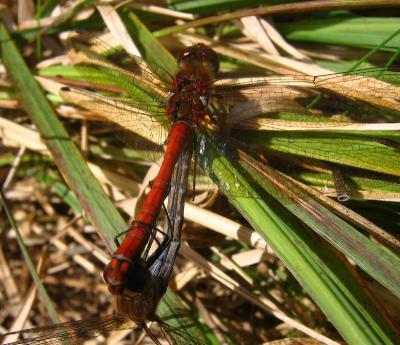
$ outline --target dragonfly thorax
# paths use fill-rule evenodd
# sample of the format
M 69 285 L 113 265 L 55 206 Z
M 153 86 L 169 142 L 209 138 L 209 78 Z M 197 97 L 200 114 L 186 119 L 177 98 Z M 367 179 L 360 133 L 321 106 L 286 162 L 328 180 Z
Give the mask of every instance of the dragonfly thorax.
M 168 113 L 169 117 L 172 122 L 183 120 L 194 126 L 203 121 L 207 113 L 209 88 L 219 69 L 219 60 L 218 56 L 213 50 L 202 44 L 198 44 L 193 46 L 183 49 L 178 56 L 177 60 L 179 71 L 174 78 L 170 97 L 168 105 Z
M 185 121 L 194 126 L 204 120 L 204 117 L 207 112 L 208 102 L 208 85 L 200 81 L 196 81 L 188 83 L 186 79 L 179 76 L 175 78 L 174 88 L 171 93 L 168 104 L 168 114 L 171 122 L 175 122 L 179 120 Z

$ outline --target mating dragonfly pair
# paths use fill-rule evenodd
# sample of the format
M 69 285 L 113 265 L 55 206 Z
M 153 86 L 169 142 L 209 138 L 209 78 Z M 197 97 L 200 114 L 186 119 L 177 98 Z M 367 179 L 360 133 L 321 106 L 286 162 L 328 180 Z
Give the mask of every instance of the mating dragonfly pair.
M 396 117 L 400 112 L 400 92 L 398 87 L 389 82 L 399 82 L 396 72 L 385 69 L 372 69 L 343 74 L 315 76 L 298 75 L 265 77 L 234 83 L 216 80 L 220 60 L 215 52 L 201 43 L 183 50 L 177 60 L 179 71 L 169 82 L 159 78 L 154 70 L 138 58 L 131 58 L 132 70 L 127 71 L 99 56 L 92 50 L 81 49 L 74 57 L 88 74 L 84 83 L 66 79 L 62 81 L 71 86 L 62 88 L 60 94 L 64 99 L 94 112 L 100 120 L 106 120 L 136 133 L 135 142 L 141 144 L 146 141 L 160 150 L 166 144 L 165 155 L 158 174 L 140 212 L 103 273 L 110 291 L 115 297 L 119 315 L 78 322 L 72 326 L 80 331 L 71 332 L 68 324 L 46 328 L 54 334 L 40 337 L 30 343 L 54 343 L 68 339 L 78 342 L 99 331 L 125 328 L 135 322 L 148 329 L 145 322 L 154 319 L 155 309 L 167 286 L 179 246 L 183 215 L 183 207 L 191 156 L 195 152 L 195 160 L 206 170 L 212 170 L 213 166 L 205 152 L 215 137 L 218 152 L 233 159 L 253 160 L 241 151 L 246 148 L 256 153 L 261 160 L 266 156 L 268 163 L 286 173 L 293 173 L 292 167 L 304 168 L 326 186 L 336 186 L 339 196 L 347 187 L 326 178 L 326 170 L 342 167 L 345 172 L 360 173 L 369 168 L 373 160 L 385 161 L 384 168 L 375 167 L 374 176 L 365 178 L 365 187 L 374 186 L 394 183 L 388 175 L 398 176 L 398 163 L 387 156 L 382 158 L 379 145 L 388 147 L 392 141 L 377 138 L 373 146 L 360 140 L 348 145 L 339 135 L 317 135 L 322 130 L 328 131 L 352 129 L 354 124 L 349 118 L 360 116 L 367 117 L 383 110 L 386 115 Z M 213 172 L 221 190 L 230 197 L 258 197 L 253 191 L 233 174 L 222 176 Z M 155 223 L 168 193 L 170 194 L 168 210 L 168 231 L 156 250 L 148 256 L 150 245 L 154 239 Z M 171 343 L 203 343 L 175 330 L 176 339 L 167 335 Z M 232 128 L 238 128 L 247 145 L 232 139 L 225 140 Z M 332 146 L 332 140 L 342 140 L 343 145 L 330 152 L 325 149 Z M 254 128 L 267 130 L 256 137 L 249 133 Z M 306 138 L 296 132 L 313 131 L 314 136 Z M 291 198 L 279 197 L 280 203 L 289 203 Z M 346 111 L 346 118 L 332 117 Z M 270 134 L 283 128 L 286 132 L 275 135 Z M 154 342 L 159 341 L 149 332 Z M 360 153 L 356 161 L 353 156 Z M 295 163 L 287 164 L 289 159 Z

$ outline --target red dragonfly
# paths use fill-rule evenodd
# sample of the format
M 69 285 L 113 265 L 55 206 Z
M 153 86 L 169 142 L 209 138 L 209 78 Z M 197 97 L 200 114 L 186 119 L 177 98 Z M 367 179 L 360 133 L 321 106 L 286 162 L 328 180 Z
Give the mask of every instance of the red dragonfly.
M 397 73 L 384 68 L 364 70 L 350 73 L 316 76 L 295 75 L 265 77 L 232 84 L 216 79 L 219 66 L 219 58 L 213 50 L 201 43 L 184 49 L 178 56 L 177 63 L 179 71 L 170 81 L 165 81 L 158 76 L 163 68 L 148 67 L 140 58 L 131 57 L 132 71 L 127 71 L 89 50 L 82 48 L 74 56 L 85 75 L 85 84 L 79 81 L 63 80 L 71 85 L 85 86 L 103 93 L 98 93 L 72 87 L 63 88 L 61 94 L 63 98 L 90 110 L 105 120 L 113 122 L 122 128 L 132 130 L 142 137 L 157 144 L 167 143 L 164 158 L 157 176 L 138 216 L 127 231 L 124 239 L 114 254 L 112 260 L 104 270 L 104 277 L 112 294 L 121 295 L 126 287 L 126 277 L 136 270 L 139 259 L 152 232 L 168 190 L 173 170 L 181 152 L 195 148 L 197 160 L 207 169 L 207 158 L 204 154 L 208 134 L 212 133 L 218 140 L 217 149 L 226 154 L 228 145 L 225 138 L 231 127 L 239 123 L 242 129 L 254 128 L 254 123 L 248 120 L 266 113 L 287 112 L 308 115 L 307 122 L 260 117 L 255 124 L 258 128 L 267 127 L 271 131 L 280 126 L 290 127 L 294 132 L 304 128 L 317 131 L 322 127 L 326 130 L 353 128 L 354 123 L 347 119 L 335 120 L 331 117 L 322 117 L 327 109 L 333 116 L 344 110 L 347 116 L 362 114 L 367 117 L 369 108 L 375 113 L 382 109 L 387 113 L 397 115 L 400 111 L 400 105 L 398 101 L 399 88 L 389 83 L 398 81 Z M 340 168 L 351 166 L 362 169 L 369 169 L 374 150 L 365 144 L 365 157 L 357 161 L 351 159 L 353 154 L 348 147 L 337 147 L 337 152 L 326 153 L 323 144 L 317 141 L 319 147 L 313 147 L 300 137 L 290 136 L 283 137 L 278 135 L 274 138 L 262 134 L 255 138 L 247 135 L 246 140 L 253 141 L 253 147 L 260 147 L 260 141 L 270 141 L 267 156 L 275 158 L 277 151 L 284 151 L 283 160 L 298 155 L 306 156 L 307 160 L 295 162 L 301 167 L 304 163 L 320 176 L 320 171 L 336 171 Z M 220 182 L 219 186 L 227 195 L 253 197 L 244 185 L 234 179 Z M 377 172 L 398 175 L 398 161 L 388 156 L 383 170 L 377 165 Z M 339 198 L 346 200 L 348 196 L 345 184 L 341 183 L 340 174 L 334 174 L 333 182 Z M 281 170 L 288 172 L 288 168 L 279 161 Z M 384 140 L 381 145 L 389 145 L 391 140 Z M 355 151 L 360 144 L 355 143 L 352 147 Z M 328 161 L 330 164 L 321 164 L 319 160 Z M 327 148 L 331 138 L 325 138 Z M 322 178 L 324 188 L 329 184 Z M 332 134 L 332 140 L 339 139 Z M 378 147 L 375 155 L 380 154 Z M 292 139 L 296 144 L 290 145 Z
M 178 55 L 177 62 L 179 69 L 178 74 L 174 77 L 170 96 L 166 112 L 168 120 L 171 124 L 164 158 L 157 176 L 154 180 L 150 191 L 146 198 L 139 214 L 128 230 L 122 243 L 113 255 L 112 261 L 107 266 L 104 271 L 104 278 L 111 293 L 117 295 L 121 294 L 125 288 L 126 277 L 134 270 L 137 259 L 143 252 L 144 246 L 147 242 L 168 192 L 175 165 L 181 153 L 187 150 L 191 152 L 194 142 L 194 129 L 204 121 L 208 110 L 208 98 L 209 88 L 219 69 L 219 59 L 216 53 L 211 49 L 202 44 L 199 44 L 185 49 Z
M 250 128 L 255 124 L 248 120 L 267 113 L 290 112 L 309 116 L 308 129 L 320 130 L 321 122 L 328 129 L 351 127 L 355 124 L 347 120 L 335 120 L 323 116 L 326 109 L 333 115 L 344 109 L 349 117 L 360 112 L 367 115 L 368 107 L 375 112 L 380 108 L 393 115 L 398 115 L 400 111 L 398 86 L 388 83 L 398 81 L 397 73 L 385 69 L 370 69 L 347 74 L 324 75 L 316 77 L 303 75 L 275 76 L 245 81 L 234 85 L 216 80 L 219 64 L 217 53 L 205 46 L 200 44 L 184 49 L 178 56 L 179 73 L 171 81 L 165 82 L 139 58 L 132 58 L 133 71 L 129 72 L 89 51 L 75 54 L 77 59 L 85 67 L 81 70 L 85 75 L 86 82 L 62 80 L 70 85 L 91 87 L 101 93 L 70 87 L 64 88 L 61 93 L 62 97 L 94 112 L 102 119 L 114 122 L 123 128 L 132 129 L 153 143 L 162 144 L 168 135 L 165 158 L 140 213 L 127 232 L 125 239 L 114 254 L 111 262 L 104 271 L 104 276 L 110 290 L 116 297 L 120 312 L 126 316 L 114 316 L 110 322 L 102 318 L 96 323 L 108 330 L 135 321 L 142 323 L 151 318 L 164 290 L 153 278 L 161 277 L 164 284 L 169 276 L 179 242 L 169 236 L 160 250 L 144 261 L 140 259 L 154 230 L 156 220 L 170 187 L 172 174 L 179 157 L 190 154 L 194 148 L 201 165 L 206 169 L 211 165 L 204 154 L 210 132 L 218 141 L 217 149 L 224 153 L 228 151 L 225 136 L 233 126 L 240 122 L 241 130 Z M 271 138 L 268 147 L 275 154 L 281 150 L 290 158 L 294 155 L 302 155 L 311 159 L 306 163 L 317 172 L 326 167 L 317 166 L 315 160 L 329 161 L 334 166 L 351 166 L 361 169 L 368 169 L 368 160 L 376 151 L 366 144 L 364 153 L 371 156 L 354 163 L 347 157 L 354 154 L 340 147 L 327 158 L 322 147 L 290 147 L 292 138 L 278 137 L 278 141 Z M 229 180 L 220 179 L 220 187 L 227 195 L 253 197 L 246 187 L 234 178 Z M 297 120 L 262 118 L 255 123 L 257 127 L 268 126 L 272 132 L 277 127 L 290 126 L 294 132 L 300 124 Z M 388 165 L 390 174 L 398 175 L 397 160 Z M 258 139 L 247 135 L 246 140 L 259 144 Z M 381 145 L 391 145 L 391 140 L 381 141 Z M 390 162 L 391 157 L 378 157 Z M 317 100 L 313 106 L 309 106 L 312 100 Z

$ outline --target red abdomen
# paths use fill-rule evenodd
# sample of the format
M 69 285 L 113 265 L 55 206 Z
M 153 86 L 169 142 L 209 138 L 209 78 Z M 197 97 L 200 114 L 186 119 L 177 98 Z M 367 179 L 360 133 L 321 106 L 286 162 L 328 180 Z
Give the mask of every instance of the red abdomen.
M 132 224 L 119 248 L 114 253 L 112 261 L 107 265 L 103 273 L 104 278 L 108 285 L 109 291 L 113 294 L 120 294 L 124 291 L 125 281 L 135 263 L 140 257 L 148 241 L 152 229 L 169 190 L 169 186 L 174 168 L 180 154 L 183 150 L 187 149 L 188 145 L 192 145 L 194 130 L 193 126 L 189 125 L 187 122 L 179 122 L 173 123 L 168 139 L 165 155 L 158 174 L 154 180 L 151 189 L 144 202 L 140 213 Z

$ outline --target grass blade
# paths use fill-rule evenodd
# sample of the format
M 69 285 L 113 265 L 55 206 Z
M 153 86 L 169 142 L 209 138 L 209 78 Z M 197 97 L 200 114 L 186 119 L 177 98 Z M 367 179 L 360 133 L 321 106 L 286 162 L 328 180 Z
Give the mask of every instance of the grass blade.
M 16 47 L 12 41 L 3 23 L 0 28 L 1 59 L 14 82 L 25 108 L 30 115 L 41 136 L 51 153 L 54 160 L 67 183 L 76 196 L 89 218 L 100 232 L 107 235 L 107 242 L 112 246 L 114 236 L 124 228 L 124 222 L 91 173 L 75 145 L 71 140 L 64 128 L 46 99 L 42 91 L 34 79 Z

